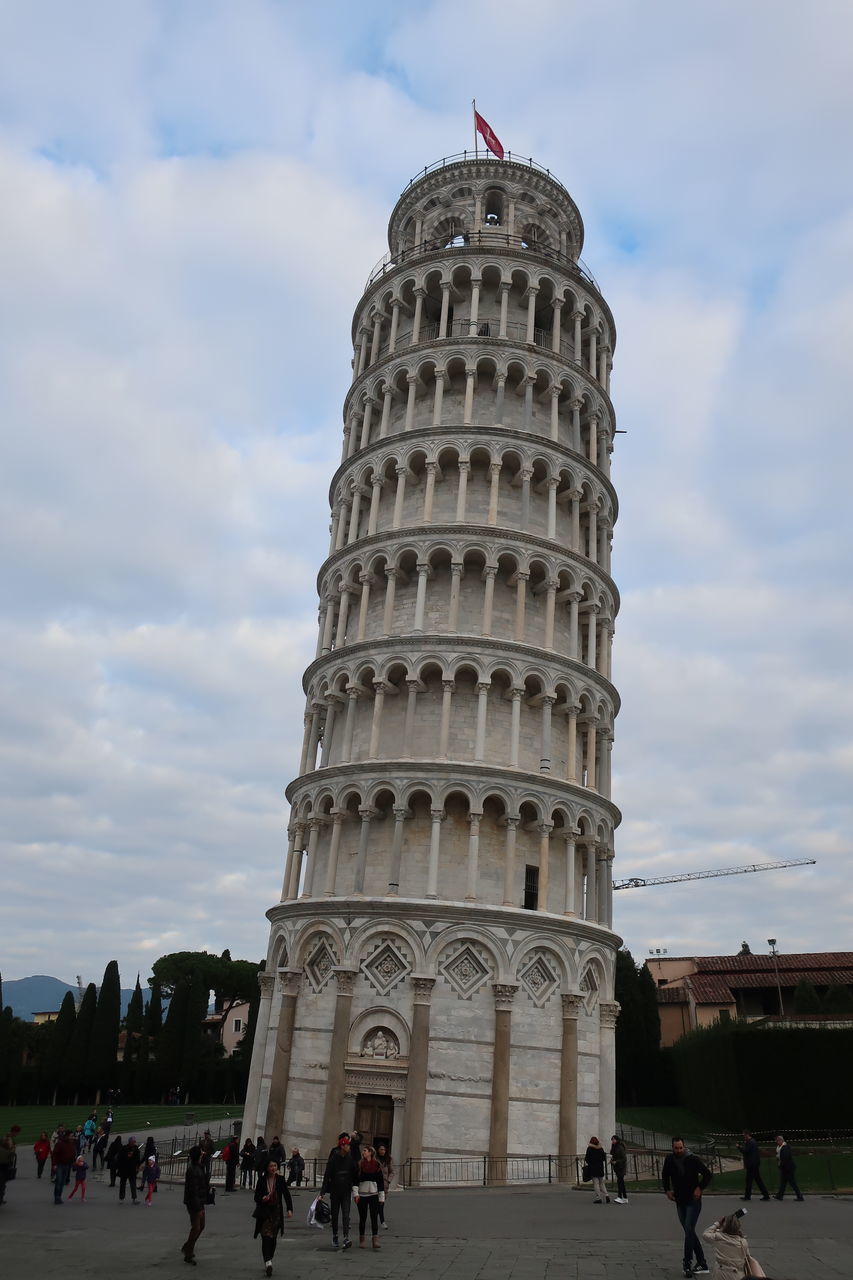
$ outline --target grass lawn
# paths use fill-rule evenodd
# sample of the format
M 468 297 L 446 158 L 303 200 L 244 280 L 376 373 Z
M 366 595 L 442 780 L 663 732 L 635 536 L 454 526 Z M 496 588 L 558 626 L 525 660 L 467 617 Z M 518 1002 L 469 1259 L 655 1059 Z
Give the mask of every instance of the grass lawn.
M 221 1121 L 223 1130 L 228 1119 L 242 1118 L 242 1106 L 204 1105 L 185 1107 L 153 1105 L 120 1105 L 113 1107 L 114 1119 L 112 1134 L 126 1137 L 144 1131 L 148 1122 L 152 1128 L 167 1127 L 184 1130 L 186 1117 L 191 1114 L 194 1118 L 192 1124 L 186 1127 L 194 1130 L 199 1122 L 211 1124 Z M 48 1106 L 0 1107 L 0 1134 L 6 1134 L 14 1123 L 22 1128 L 17 1138 L 18 1147 L 32 1144 L 43 1129 L 50 1135 L 58 1123 L 62 1122 L 72 1128 L 84 1122 L 93 1109 L 97 1109 L 100 1118 L 106 1113 L 106 1105 L 95 1108 L 89 1104 L 75 1106 L 65 1105 L 56 1107 Z
M 804 1194 L 837 1191 L 853 1192 L 853 1153 L 849 1150 L 831 1150 L 807 1152 L 796 1150 L 795 1157 L 797 1182 Z M 735 1191 L 742 1195 L 744 1176 L 742 1169 L 731 1172 L 715 1175 L 711 1189 L 718 1191 Z M 778 1174 L 775 1158 L 763 1158 L 761 1172 L 770 1194 L 774 1195 L 778 1187 Z M 791 1194 L 789 1189 L 786 1196 Z
M 694 1138 L 705 1133 L 705 1124 L 701 1119 L 683 1108 L 677 1107 L 627 1107 L 617 1109 L 617 1124 L 631 1125 L 636 1128 L 669 1135 L 687 1134 Z

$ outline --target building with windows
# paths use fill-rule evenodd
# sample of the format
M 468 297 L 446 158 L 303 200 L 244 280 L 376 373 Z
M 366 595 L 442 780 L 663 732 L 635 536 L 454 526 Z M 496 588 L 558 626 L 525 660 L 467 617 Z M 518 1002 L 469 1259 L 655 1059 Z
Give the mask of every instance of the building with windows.
M 818 1025 L 849 1024 L 849 1017 L 839 1018 L 830 1013 L 813 1012 L 807 1017 L 795 1010 L 794 993 L 800 982 L 810 982 L 819 997 L 825 997 L 830 988 L 841 986 L 853 989 L 853 953 L 753 954 L 749 951 L 730 956 L 672 957 L 649 957 L 645 962 L 657 984 L 662 1046 L 667 1048 L 688 1031 L 717 1022 L 735 1019 L 750 1022 L 779 1022 Z
M 610 309 L 580 257 L 584 237 L 580 214 L 564 185 L 532 161 L 462 155 L 428 167 L 409 183 L 390 216 L 387 256 L 373 269 L 354 313 L 352 381 L 344 400 L 342 458 L 330 484 L 331 539 L 320 578 L 317 654 L 304 675 L 306 705 L 300 774 L 286 790 L 292 812 L 281 900 L 267 912 L 271 927 L 245 1112 L 246 1133 L 282 1133 L 308 1153 L 325 1153 L 345 1126 L 390 1142 L 397 1160 L 541 1152 L 574 1155 L 592 1133 L 611 1134 L 614 1121 L 614 959 L 619 940 L 611 929 L 613 836 L 620 814 L 610 799 L 612 730 L 620 702 L 611 678 L 611 645 L 619 598 L 609 567 L 617 500 L 609 472 L 616 423 L 609 390 L 615 328 Z

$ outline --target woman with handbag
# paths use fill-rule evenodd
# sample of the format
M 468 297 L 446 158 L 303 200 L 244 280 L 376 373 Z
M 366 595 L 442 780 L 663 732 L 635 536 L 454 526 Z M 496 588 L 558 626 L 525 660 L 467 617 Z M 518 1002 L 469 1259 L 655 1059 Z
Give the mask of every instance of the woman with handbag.
M 585 1170 L 588 1170 L 590 1180 L 595 1194 L 594 1203 L 610 1202 L 605 1182 L 606 1159 L 604 1150 L 597 1137 L 593 1136 L 589 1140 L 584 1159 Z
M 760 1264 L 750 1255 L 748 1242 L 742 1231 L 741 1220 L 746 1211 L 744 1210 L 723 1217 L 706 1229 L 703 1233 L 703 1239 L 714 1245 L 715 1255 L 715 1274 L 718 1280 L 744 1280 L 744 1277 L 764 1277 L 765 1273 Z
M 254 1195 L 255 1205 L 253 1216 L 255 1220 L 254 1237 L 261 1236 L 262 1253 L 267 1277 L 272 1274 L 273 1266 L 272 1261 L 276 1248 L 278 1236 L 283 1234 L 286 1204 L 286 1217 L 291 1219 L 293 1211 L 292 1199 L 284 1177 L 279 1172 L 279 1167 L 275 1160 L 269 1160 L 265 1171 L 260 1179 Z

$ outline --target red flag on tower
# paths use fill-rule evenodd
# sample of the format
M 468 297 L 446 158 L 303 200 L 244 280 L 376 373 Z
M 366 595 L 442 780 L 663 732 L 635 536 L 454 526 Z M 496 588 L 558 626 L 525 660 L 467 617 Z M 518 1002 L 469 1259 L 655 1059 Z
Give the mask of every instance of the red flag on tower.
M 480 133 L 488 149 L 500 159 L 503 160 L 504 156 L 504 150 L 500 141 L 488 123 L 477 111 L 475 106 L 474 110 L 475 124 L 476 131 Z

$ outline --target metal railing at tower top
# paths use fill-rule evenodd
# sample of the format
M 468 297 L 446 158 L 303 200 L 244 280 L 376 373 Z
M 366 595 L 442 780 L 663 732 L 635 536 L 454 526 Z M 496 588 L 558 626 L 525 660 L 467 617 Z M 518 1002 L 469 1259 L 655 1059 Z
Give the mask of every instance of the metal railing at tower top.
M 373 268 L 364 289 L 368 289 L 379 278 L 403 263 L 430 253 L 448 253 L 470 251 L 474 249 L 493 251 L 505 249 L 526 253 L 557 262 L 568 268 L 570 272 L 578 275 L 600 294 L 601 290 L 594 276 L 582 260 L 549 245 L 533 240 L 527 240 L 522 236 L 502 232 L 497 228 L 488 228 L 458 236 L 449 242 L 424 240 L 417 244 L 406 247 L 397 253 L 387 252 Z
M 444 157 L 426 166 L 411 178 L 401 194 L 403 195 L 417 182 L 431 173 L 461 162 L 474 161 L 496 165 L 506 163 L 521 165 L 546 176 L 560 188 L 571 201 L 571 197 L 563 183 L 552 174 L 549 169 L 540 165 L 531 158 L 514 154 L 510 151 L 505 152 L 503 161 L 481 151 L 464 150 L 459 153 Z

